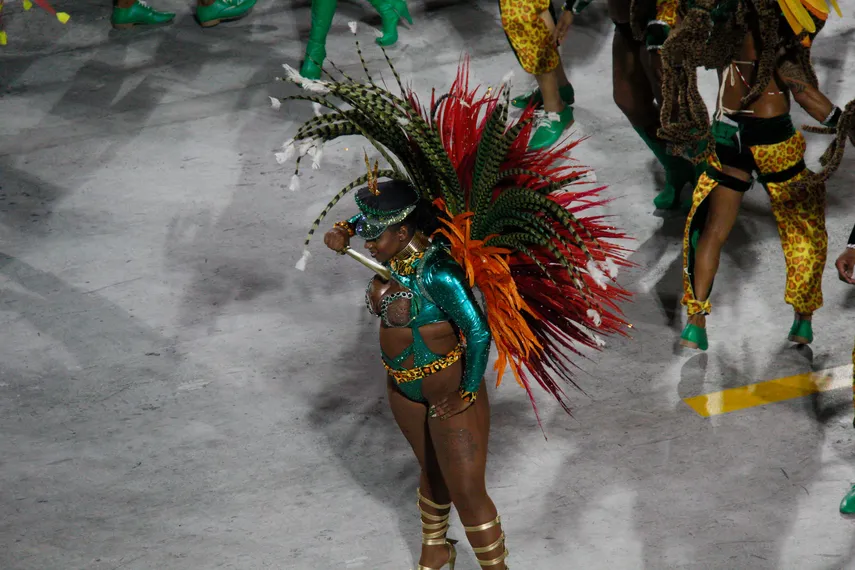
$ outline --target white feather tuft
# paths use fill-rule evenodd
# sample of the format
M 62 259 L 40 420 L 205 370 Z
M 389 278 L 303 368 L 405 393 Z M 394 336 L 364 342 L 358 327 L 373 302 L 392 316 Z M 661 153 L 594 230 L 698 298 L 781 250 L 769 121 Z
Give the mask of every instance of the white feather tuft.
M 348 23 L 350 30 L 354 35 L 357 33 L 357 29 L 358 25 L 356 21 L 352 21 Z
M 590 335 L 591 337 L 597 345 L 597 346 L 602 348 L 606 346 L 606 343 L 604 339 L 603 339 L 599 336 L 595 334 L 591 333 Z
M 305 90 L 317 93 L 329 93 L 329 88 L 325 82 L 318 80 L 312 80 L 304 77 L 296 70 L 287 64 L 283 64 L 283 68 L 285 69 L 288 76 L 288 80 L 299 85 Z
M 299 191 L 300 187 L 300 182 L 298 174 L 294 174 L 291 179 L 289 189 L 293 192 Z
M 617 277 L 619 269 L 615 263 L 612 258 L 606 258 L 605 264 L 606 268 L 608 274 L 611 279 L 615 279 Z
M 310 139 L 306 139 L 301 142 L 299 146 L 299 152 L 300 156 L 304 156 L 310 152 L 315 145 L 314 141 Z
M 313 110 L 315 115 L 318 116 L 322 116 L 322 111 L 321 113 L 322 108 L 321 104 L 316 102 L 313 102 Z
M 315 170 L 319 170 L 320 168 L 323 151 L 323 146 L 319 146 L 315 148 L 312 154 L 313 163 L 312 161 L 312 168 Z
M 587 315 L 593 322 L 595 326 L 599 327 L 602 323 L 601 315 L 593 309 L 587 309 Z
M 307 249 L 303 251 L 303 253 L 301 257 L 298 261 L 295 267 L 300 271 L 305 271 L 306 267 L 308 261 L 311 256 L 310 252 Z
M 514 76 L 515 75 L 513 70 L 510 70 L 502 79 L 502 84 L 509 84 L 512 80 Z
M 284 158 L 285 162 L 289 160 L 294 156 L 296 150 L 293 138 L 288 140 L 282 146 Z
M 288 159 L 287 153 L 283 152 L 279 152 L 275 153 L 275 158 L 277 162 L 277 163 L 281 165 L 287 163 Z
M 301 85 L 305 90 L 316 93 L 325 94 L 330 92 L 329 88 L 325 82 L 318 80 L 312 80 L 304 79 Z
M 397 122 L 402 126 L 408 126 L 410 123 L 409 119 L 402 117 L 396 117 Z
M 301 84 L 307 80 L 294 68 L 287 64 L 283 64 L 283 67 L 286 71 L 289 80 L 295 83 Z
M 271 102 L 271 107 L 275 110 L 279 110 L 281 107 L 281 101 L 277 98 L 275 98 L 271 96 L 269 96 L 270 104 Z
M 587 271 L 597 284 L 603 289 L 607 288 L 606 276 L 605 275 L 594 260 L 589 260 L 586 267 Z

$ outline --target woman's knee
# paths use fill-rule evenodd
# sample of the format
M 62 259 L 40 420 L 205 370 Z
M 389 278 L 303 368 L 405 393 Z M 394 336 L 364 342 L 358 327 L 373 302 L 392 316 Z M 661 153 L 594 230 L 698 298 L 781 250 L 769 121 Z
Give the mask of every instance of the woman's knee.
M 462 520 L 478 518 L 485 512 L 491 510 L 492 504 L 484 486 L 473 485 L 472 487 L 463 489 L 457 488 L 452 492 L 450 489 L 451 499 Z

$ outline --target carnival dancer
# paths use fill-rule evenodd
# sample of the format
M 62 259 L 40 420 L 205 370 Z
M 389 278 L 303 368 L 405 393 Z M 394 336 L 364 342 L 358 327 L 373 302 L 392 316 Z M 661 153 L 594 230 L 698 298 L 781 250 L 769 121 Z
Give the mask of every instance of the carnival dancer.
M 45 0 L 23 0 L 22 3 L 25 11 L 29 11 L 32 7 L 34 3 L 57 19 L 60 23 L 64 24 L 68 22 L 70 18 L 69 14 L 62 12 L 58 12 Z M 0 46 L 7 45 L 7 34 L 5 30 L 4 20 L 3 18 L 4 0 L 0 0 Z
M 368 284 L 366 299 L 369 311 L 380 317 L 380 348 L 387 375 L 388 398 L 395 418 L 421 465 L 418 498 L 424 528 L 419 570 L 454 567 L 455 542 L 446 538 L 452 504 L 456 509 L 480 566 L 502 570 L 508 552 L 498 513 L 485 488 L 490 409 L 484 379 L 491 342 L 497 344 L 497 386 L 507 365 L 534 404 L 533 381 L 568 408 L 560 380 L 571 381 L 571 364 L 564 352 L 603 344 L 598 334 L 625 333 L 617 305 L 628 294 L 613 281 L 619 265 L 627 265 L 623 249 L 610 241 L 623 235 L 596 216 L 582 217 L 587 209 L 602 203 L 598 189 L 579 188 L 586 170 L 569 161 L 574 142 L 546 151 L 530 151 L 532 108 L 508 125 L 509 100 L 504 85 L 481 94 L 468 86 L 468 59 L 447 94 L 432 94 L 429 108 L 423 108 L 416 94 L 404 88 L 392 66 L 401 94 L 395 94 L 372 82 L 328 82 L 305 79 L 289 68 L 289 79 L 310 92 L 300 97 L 332 110 L 305 123 L 276 159 L 282 164 L 296 151 L 317 163 L 323 143 L 347 135 L 363 135 L 386 161 L 382 169 L 376 164 L 337 194 L 313 224 L 306 246 L 324 215 L 354 187 L 359 214 L 338 223 L 324 236 L 327 247 L 359 258 L 378 273 Z M 374 259 L 361 256 L 348 246 L 351 237 L 360 236 Z M 305 269 L 309 254 L 306 248 L 297 269 Z M 325 95 L 341 100 L 344 108 L 338 108 Z
M 552 0 L 500 0 L 499 4 L 504 32 L 522 68 L 537 79 L 538 88 L 531 92 L 512 99 L 514 107 L 524 108 L 531 104 L 542 108 L 535 112 L 536 121 L 535 130 L 530 142 L 530 149 L 542 149 L 557 143 L 564 131 L 573 124 L 574 89 L 567 77 L 558 51 L 559 37 L 563 39 L 575 15 L 588 6 L 592 0 L 569 0 L 564 4 L 561 16 L 557 19 Z
M 808 344 L 813 341 L 812 314 L 822 306 L 821 282 L 827 251 L 825 223 L 825 176 L 816 176 L 804 165 L 805 139 L 790 120 L 790 94 L 815 119 L 829 127 L 839 121 L 842 113 L 819 91 L 807 48 L 828 14 L 811 3 L 790 0 L 750 0 L 722 3 L 711 0 L 689 1 L 685 18 L 663 45 L 664 97 L 662 112 L 663 134 L 678 146 L 706 145 L 707 168 L 696 186 L 684 236 L 684 300 L 689 320 L 681 336 L 681 345 L 707 350 L 706 317 L 711 311 L 710 292 L 722 248 L 734 224 L 745 192 L 749 190 L 755 177 L 767 190 L 776 220 L 787 267 L 785 302 L 793 307 L 795 316 L 787 338 L 797 344 Z M 721 78 L 715 121 L 710 129 L 708 113 L 697 88 L 696 66 L 718 69 Z M 675 110 L 672 104 L 680 100 L 680 108 Z
M 337 8 L 337 0 L 312 0 L 312 13 L 311 28 L 304 59 L 300 72 L 303 77 L 311 79 L 320 79 L 323 63 L 326 57 L 326 39 L 332 24 L 334 14 Z M 381 17 L 382 25 L 382 35 L 376 39 L 377 44 L 383 46 L 390 46 L 396 43 L 398 39 L 397 25 L 400 19 L 404 18 L 409 24 L 413 23 L 406 0 L 368 0 Z
M 613 70 L 612 75 L 614 101 L 665 170 L 665 187 L 653 200 L 657 209 L 672 209 L 680 206 L 680 192 L 687 185 L 693 186 L 700 171 L 684 158 L 669 154 L 665 141 L 658 136 L 661 94 L 658 50 L 678 20 L 677 7 L 679 0 L 609 0 L 608 9 L 616 28 L 612 45 Z M 575 16 L 590 4 L 590 0 L 568 0 L 554 26 L 555 13 L 550 0 L 500 0 L 503 27 L 522 67 L 536 77 L 539 88 L 511 100 L 515 107 L 524 108 L 530 104 L 542 106 L 540 126 L 533 140 L 534 146 L 549 146 L 559 139 L 562 133 L 573 121 L 574 89 L 567 78 L 556 47 L 564 38 Z
M 665 140 L 659 135 L 662 97 L 660 51 L 669 34 L 678 24 L 678 14 L 679 0 L 608 0 L 609 13 L 615 25 L 612 46 L 613 69 L 612 74 L 614 100 L 639 136 L 652 152 L 665 171 L 665 186 L 652 201 L 657 209 L 666 210 L 679 208 L 681 204 L 681 193 L 686 186 L 693 187 L 703 168 L 702 162 L 697 168 L 686 158 L 671 153 Z
M 854 226 L 848 239 L 848 244 L 845 250 L 838 258 L 836 262 L 836 267 L 840 280 L 851 285 L 855 285 L 855 228 Z M 855 514 L 855 484 L 841 501 L 839 509 L 842 514 Z M 852 357 L 853 365 L 853 396 L 855 399 L 855 349 L 853 349 Z M 855 144 L 855 131 L 851 138 L 852 143 Z

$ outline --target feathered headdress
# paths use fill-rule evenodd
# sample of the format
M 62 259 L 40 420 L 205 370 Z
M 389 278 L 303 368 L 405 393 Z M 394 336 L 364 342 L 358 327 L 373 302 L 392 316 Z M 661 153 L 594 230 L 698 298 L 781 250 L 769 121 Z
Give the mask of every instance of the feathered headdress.
M 498 351 L 497 386 L 508 364 L 519 384 L 525 388 L 537 413 L 532 386 L 533 380 L 549 392 L 569 411 L 559 378 L 573 383 L 568 352 L 579 354 L 581 345 L 597 349 L 604 344 L 599 335 L 626 334 L 617 304 L 630 295 L 614 282 L 618 266 L 628 266 L 623 249 L 607 240 L 624 238 L 620 231 L 605 224 L 601 216 L 581 214 L 605 202 L 597 197 L 602 188 L 576 190 L 590 171 L 572 163 L 569 154 L 577 142 L 535 152 L 527 149 L 532 129 L 532 109 L 527 110 L 517 121 L 508 122 L 509 98 L 504 86 L 478 94 L 479 88 L 469 89 L 469 59 L 462 62 L 450 91 L 440 95 L 433 91 L 428 109 L 422 106 L 414 91 L 404 87 L 392 63 L 386 57 L 401 93 L 395 94 L 375 84 L 368 73 L 368 83 L 357 83 L 345 75 L 342 81 L 312 81 L 304 78 L 287 65 L 287 79 L 311 93 L 287 98 L 307 100 L 333 111 L 316 116 L 303 124 L 278 158 L 280 163 L 298 147 L 306 150 L 297 158 L 297 176 L 302 155 L 321 148 L 324 142 L 352 134 L 366 138 L 389 165 L 375 176 L 406 181 L 441 211 L 442 233 L 450 244 L 450 253 L 465 271 L 471 285 L 482 292 L 488 323 Z M 306 248 L 321 220 L 341 198 L 376 174 L 372 173 L 358 177 L 335 195 L 313 224 L 305 241 Z M 337 97 L 345 104 L 339 108 L 329 97 Z M 298 268 L 305 267 L 307 248 Z

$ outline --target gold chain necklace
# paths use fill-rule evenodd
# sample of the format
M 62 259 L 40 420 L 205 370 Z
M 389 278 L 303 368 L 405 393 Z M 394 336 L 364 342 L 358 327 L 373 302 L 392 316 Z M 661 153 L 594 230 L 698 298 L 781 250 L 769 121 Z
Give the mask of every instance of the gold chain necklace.
M 400 275 L 410 275 L 414 273 L 416 269 L 417 262 L 423 258 L 426 249 L 430 242 L 426 236 L 420 232 L 416 232 L 405 248 L 403 249 L 390 260 L 390 268 L 396 273 Z

